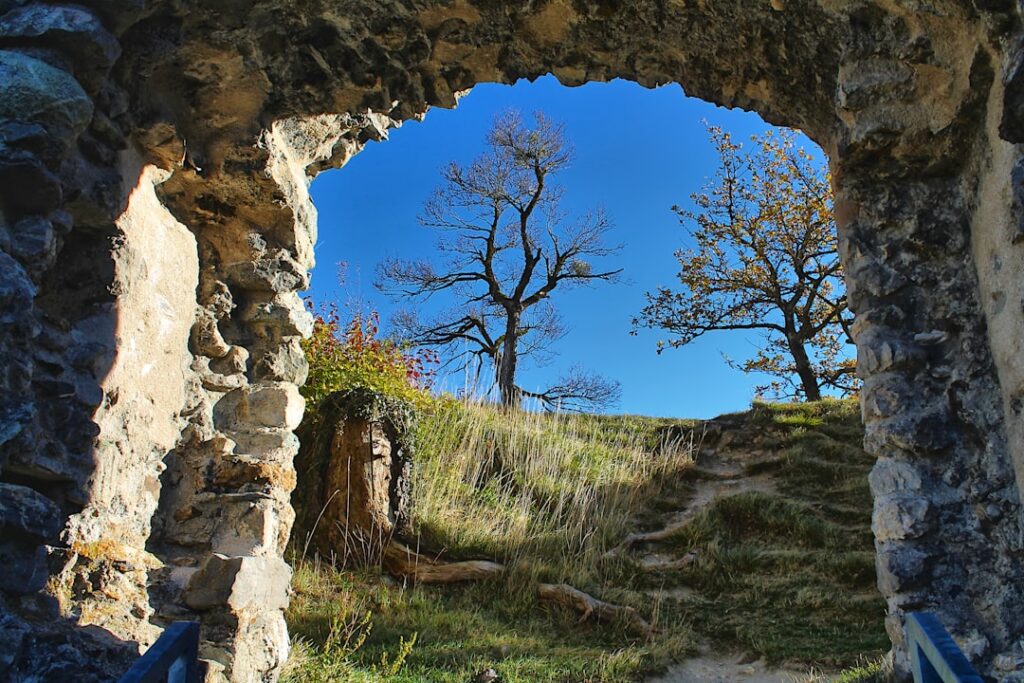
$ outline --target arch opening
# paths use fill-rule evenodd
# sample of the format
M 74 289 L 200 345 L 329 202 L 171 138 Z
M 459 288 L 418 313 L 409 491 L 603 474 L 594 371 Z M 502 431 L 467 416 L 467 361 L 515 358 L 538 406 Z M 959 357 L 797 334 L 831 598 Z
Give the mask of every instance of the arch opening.
M 416 632 L 421 634 L 405 669 L 426 678 L 468 678 L 492 665 L 504 676 L 547 677 L 549 668 L 575 678 L 631 677 L 685 651 L 684 642 L 732 640 L 771 660 L 787 657 L 790 668 L 851 665 L 887 650 L 882 599 L 875 587 L 867 478 L 872 460 L 856 443 L 862 438 L 856 406 L 830 403 L 818 408 L 766 407 L 740 417 L 709 420 L 725 412 L 747 413 L 758 381 L 728 367 L 718 353 L 749 354 L 755 340 L 721 334 L 700 348 L 655 355 L 656 332 L 637 338 L 627 334 L 647 291 L 676 277 L 679 264 L 672 251 L 691 244 L 671 207 L 707 185 L 719 162 L 701 120 L 730 129 L 738 143 L 773 130 L 758 117 L 685 98 L 675 86 L 653 91 L 625 82 L 566 88 L 549 76 L 532 83 L 474 88 L 453 112 L 429 112 L 422 123 L 406 123 L 379 144 L 370 145 L 341 169 L 320 174 L 309 189 L 318 211 L 317 263 L 309 292 L 318 313 L 328 304 L 341 304 L 343 320 L 376 312 L 385 330 L 405 301 L 394 301 L 374 289 L 375 267 L 387 257 L 417 255 L 442 268 L 445 254 L 434 253 L 436 232 L 416 220 L 452 159 L 465 166 L 481 153 L 494 118 L 514 109 L 532 126 L 528 112 L 539 111 L 564 126 L 575 157 L 563 174 L 554 175 L 565 215 L 578 216 L 600 201 L 613 225 L 607 241 L 626 246 L 594 268 L 625 268 L 622 281 L 551 296 L 555 306 L 568 317 L 559 360 L 527 368 L 522 381 L 539 387 L 586 357 L 597 370 L 625 383 L 623 401 L 583 418 L 526 415 L 507 421 L 474 403 L 458 417 L 426 415 L 414 457 L 409 529 L 388 531 L 429 558 L 484 558 L 511 566 L 529 562 L 534 575 L 594 591 L 595 596 L 635 606 L 644 618 L 657 620 L 660 632 L 647 644 L 599 625 L 570 627 L 539 609 L 523 614 L 506 603 L 531 602 L 532 578 L 518 576 L 501 588 L 468 586 L 395 592 L 372 617 L 383 637 L 371 637 L 352 661 L 374 661 Z M 843 524 L 842 562 L 849 563 L 846 578 L 837 582 L 822 569 L 782 577 L 770 562 L 734 563 L 735 558 L 790 552 L 794 566 L 817 567 L 828 543 L 819 537 L 805 553 L 800 535 L 766 533 L 763 547 L 733 513 L 744 505 L 771 508 L 783 516 L 831 498 L 832 487 L 858 489 Z M 334 535 L 320 558 L 342 564 L 351 580 L 345 597 L 323 590 L 332 570 L 299 560 L 299 586 L 288 620 L 316 653 L 296 663 L 310 678 L 322 663 L 323 629 L 317 619 L 326 601 L 353 606 L 379 590 L 374 573 L 360 574 L 362 554 L 345 552 L 351 539 Z M 750 439 L 755 423 L 789 443 L 784 425 L 818 421 L 859 434 L 844 445 L 829 438 L 824 457 L 851 474 L 795 495 L 798 467 L 746 476 L 772 464 L 738 457 L 738 451 L 762 449 Z M 315 485 L 332 478 L 310 463 L 324 456 L 314 444 L 329 441 L 307 423 L 299 431 L 298 484 L 292 499 L 298 514 L 292 542 L 298 556 L 313 554 L 332 519 L 354 513 L 332 507 L 333 489 Z M 445 650 L 451 622 L 487 620 L 477 631 L 486 642 L 507 641 L 505 651 L 484 662 L 472 637 L 452 662 L 434 654 Z M 465 393 L 475 374 L 460 367 L 457 347 L 441 353 L 457 367 L 456 378 L 434 380 L 435 392 Z M 775 592 L 774 604 L 801 604 L 800 616 L 755 605 L 753 583 Z M 735 638 L 738 632 L 699 607 L 711 603 L 747 632 L 767 634 L 763 644 Z M 798 514 L 791 526 L 836 529 L 840 517 Z M 463 303 L 458 293 L 436 303 L 414 300 L 418 312 L 442 314 Z M 822 640 L 809 649 L 799 634 L 816 630 L 844 634 L 829 645 Z M 603 656 L 575 641 L 581 628 L 610 648 Z M 614 122 L 659 121 L 660 135 L 647 135 Z M 723 536 L 690 538 L 697 525 L 723 523 Z M 648 544 L 624 518 L 647 518 L 642 529 L 656 532 Z M 551 496 L 570 519 L 561 523 L 543 509 Z M 317 399 L 307 390 L 307 420 L 319 420 Z M 588 421 L 617 436 L 607 445 L 587 427 Z M 720 431 L 740 438 L 715 456 Z M 717 651 L 727 668 L 738 676 L 743 667 Z M 685 614 L 704 625 L 695 629 L 674 621 Z M 836 599 L 812 607 L 815 589 Z M 587 542 L 531 542 L 531 535 Z M 636 499 L 657 500 L 662 511 L 635 504 Z M 703 520 L 686 532 L 676 518 Z M 660 524 L 675 541 L 656 541 Z M 727 585 L 716 585 L 713 575 L 737 577 Z M 410 602 L 421 606 L 418 619 L 409 617 Z M 516 632 L 531 633 L 529 652 Z M 526 436 L 541 432 L 550 448 Z M 565 480 L 552 491 L 544 479 Z M 323 377 L 315 357 L 311 374 Z M 707 423 L 667 418 L 709 418 Z M 768 446 L 777 454 L 792 446 Z M 490 385 L 490 369 L 480 379 Z
M 997 678 L 1014 672 L 1021 625 L 1018 473 L 1024 465 L 1017 341 L 1022 324 L 1019 233 L 1019 10 L 1004 4 L 934 3 L 928 10 L 864 2 L 605 3 L 592 6 L 561 0 L 517 8 L 470 2 L 295 9 L 270 0 L 197 10 L 158 0 L 117 8 L 100 1 L 64 9 L 37 2 L 0 5 L 3 165 L 1 291 L 16 313 L 0 332 L 5 368 L 0 480 L 9 492 L 0 509 L 10 513 L 13 501 L 36 504 L 50 524 L 32 527 L 13 512 L 2 519 L 16 537 L 4 541 L 3 599 L 18 660 L 2 664 L 15 674 L 48 659 L 47 641 L 69 644 L 68 652 L 117 653 L 116 641 L 90 640 L 89 623 L 129 644 L 147 642 L 138 628 L 193 614 L 204 621 L 204 653 L 229 680 L 273 679 L 288 647 L 282 614 L 289 572 L 281 558 L 291 522 L 288 495 L 302 403 L 295 385 L 303 371 L 298 339 L 309 330 L 298 294 L 307 284 L 315 231 L 306 178 L 342 161 L 396 122 L 454 102 L 456 93 L 482 82 L 507 82 L 551 72 L 567 85 L 622 77 L 647 85 L 677 81 L 702 100 L 759 111 L 768 121 L 803 129 L 828 152 L 838 191 L 837 213 L 865 389 L 866 450 L 879 457 L 871 478 L 878 566 L 889 608 L 887 630 L 899 654 L 904 610 L 936 610 L 984 670 Z M 45 278 L 61 245 L 87 242 L 105 255 L 140 177 L 139 161 L 171 173 L 154 191 L 171 217 L 192 234 L 198 255 L 195 319 L 187 346 L 171 349 L 173 376 L 164 379 L 186 396 L 177 410 L 156 401 L 154 384 L 115 382 L 96 358 L 129 350 L 114 334 L 80 358 L 71 347 L 83 322 L 47 304 L 69 287 L 58 278 Z M 66 387 L 73 368 L 109 397 L 157 408 L 157 423 L 181 427 L 174 446 L 129 444 Z M 90 560 L 99 562 L 109 583 L 82 582 L 59 617 L 39 592 L 21 593 L 39 577 L 74 576 Z M 154 496 L 110 499 L 100 476 L 120 443 L 126 456 L 119 477 L 137 477 Z M 59 409 L 88 425 L 47 451 L 43 416 Z M 155 604 L 111 612 L 110 586 L 137 586 Z M 37 472 L 55 458 L 94 464 L 53 479 Z M 156 565 L 130 558 L 151 523 L 159 530 L 147 540 Z M 90 559 L 81 542 L 105 542 L 91 549 L 128 548 Z M 81 654 L 101 680 L 106 658 Z M 147 506 L 160 490 L 155 523 Z

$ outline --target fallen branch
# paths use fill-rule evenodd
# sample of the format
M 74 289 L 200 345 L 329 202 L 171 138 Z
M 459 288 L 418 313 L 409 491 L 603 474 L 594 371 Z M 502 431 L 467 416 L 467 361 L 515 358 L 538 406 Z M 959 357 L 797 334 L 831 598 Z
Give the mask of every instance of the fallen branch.
M 539 584 L 537 591 L 540 601 L 557 604 L 581 612 L 580 623 L 592 617 L 598 621 L 617 622 L 626 626 L 629 631 L 646 639 L 650 639 L 654 634 L 654 628 L 632 607 L 615 605 L 602 601 L 567 584 Z

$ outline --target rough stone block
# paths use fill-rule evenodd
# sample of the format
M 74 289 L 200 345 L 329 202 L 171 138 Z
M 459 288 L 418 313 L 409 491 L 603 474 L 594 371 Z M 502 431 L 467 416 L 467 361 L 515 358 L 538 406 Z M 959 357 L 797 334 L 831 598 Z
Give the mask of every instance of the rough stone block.
M 211 360 L 209 366 L 211 370 L 217 373 L 227 375 L 240 374 L 246 371 L 249 354 L 248 350 L 240 346 L 231 346 L 229 350 L 223 357 L 217 358 Z
M 885 495 L 899 491 L 919 491 L 922 486 L 921 476 L 917 469 L 910 463 L 887 458 L 878 458 L 869 475 L 869 481 L 873 494 L 877 496 Z
M 271 333 L 278 337 L 296 336 L 307 337 L 312 334 L 313 322 L 312 316 L 305 308 L 300 297 L 293 291 L 275 295 L 272 299 L 263 301 L 255 300 L 248 303 L 241 312 L 241 319 L 249 323 L 264 335 Z
M 288 292 L 308 289 L 309 277 L 305 268 L 283 250 L 277 250 L 256 258 L 227 262 L 221 268 L 221 272 L 227 282 L 245 289 L 267 292 Z
M 36 292 L 35 286 L 23 268 L 15 259 L 4 253 L 0 253 L 0 326 L 7 324 L 21 324 L 32 309 L 32 301 Z
M 942 451 L 954 445 L 956 438 L 955 421 L 946 407 L 941 405 L 917 408 L 911 404 L 893 404 L 884 417 L 866 425 L 865 449 L 871 452 L 884 453 L 888 449 L 894 447 L 907 454 L 915 456 Z M 865 413 L 869 415 L 873 414 L 866 405 Z
M 305 401 L 295 385 L 282 383 L 275 383 L 254 386 L 232 392 L 223 399 L 235 404 L 234 425 L 244 432 L 248 428 L 273 428 L 293 430 L 300 424 L 305 407 Z
M 29 636 L 30 630 L 29 625 L 9 614 L 0 614 L 0 676 L 9 669 L 19 657 L 25 638 Z
M 253 373 L 257 379 L 288 382 L 303 385 L 308 376 L 309 364 L 297 338 L 276 346 L 264 352 L 254 364 Z
M 19 43 L 27 39 L 39 39 L 57 47 L 74 57 L 73 68 L 81 81 L 95 86 L 100 78 L 119 57 L 121 53 L 120 44 L 103 26 L 95 16 L 83 8 L 78 7 L 47 5 L 29 5 L 5 14 L 0 21 L 0 42 Z
M 42 540 L 50 540 L 57 536 L 61 528 L 61 512 L 55 503 L 38 492 L 28 487 L 7 483 L 0 483 L 0 527 Z
M 16 595 L 23 595 L 33 593 L 42 589 L 49 577 L 47 562 L 47 555 L 45 547 L 34 543 L 3 539 L 0 543 L 0 564 L 4 569 L 0 574 L 0 589 Z
M 235 656 L 231 666 L 231 681 L 256 681 L 269 680 L 273 672 L 278 671 L 288 657 L 288 640 L 287 626 L 282 613 L 268 611 L 257 615 L 254 619 L 246 620 L 241 624 L 234 641 Z
M 1005 86 L 1002 119 L 1000 123 L 999 133 L 1002 138 L 1012 143 L 1024 143 L 1024 53 L 1018 50 L 1005 72 L 1004 81 Z
M 200 568 L 190 579 L 185 594 L 185 601 L 192 609 L 203 610 L 219 607 L 226 607 L 236 613 L 245 610 L 259 611 L 284 609 L 288 602 L 288 589 L 291 577 L 291 569 L 283 559 L 274 557 L 254 557 L 250 556 L 230 557 L 219 554 L 211 554 Z
M 69 74 L 53 67 L 42 61 L 17 52 L 0 50 L 0 119 L 37 123 L 43 126 L 51 136 L 63 141 L 65 148 L 69 146 L 87 126 L 93 112 L 93 104 L 77 81 Z
M 7 208 L 19 214 L 46 213 L 58 207 L 64 196 L 60 179 L 48 170 L 40 159 L 31 153 L 18 150 L 13 150 L 0 156 L 0 202 Z
M 228 505 L 224 511 L 224 517 L 210 544 L 215 552 L 231 556 L 254 554 L 275 550 L 280 526 L 273 499 L 265 499 L 256 502 L 242 501 L 237 505 Z
M 274 429 L 272 430 L 264 430 L 232 433 L 232 437 L 236 444 L 235 452 L 250 455 L 262 461 L 284 464 L 290 463 L 299 450 L 299 439 L 290 431 Z
M 900 540 L 920 537 L 932 527 L 931 504 L 928 498 L 900 493 L 876 498 L 872 522 L 872 529 L 878 541 Z
M 219 330 L 217 321 L 207 310 L 203 309 L 199 311 L 190 332 L 190 342 L 191 348 L 194 353 L 212 358 L 220 358 L 226 355 L 232 347 L 225 342 Z
M 929 574 L 927 562 L 930 556 L 926 553 L 912 547 L 902 546 L 884 548 L 879 551 L 876 559 L 877 579 L 879 590 L 884 594 L 892 594 L 922 583 L 927 580 Z
M 12 245 L 14 253 L 22 262 L 31 264 L 41 269 L 49 268 L 56 255 L 57 243 L 52 224 L 47 220 L 39 216 L 33 216 L 24 219 L 15 224 L 14 228 Z

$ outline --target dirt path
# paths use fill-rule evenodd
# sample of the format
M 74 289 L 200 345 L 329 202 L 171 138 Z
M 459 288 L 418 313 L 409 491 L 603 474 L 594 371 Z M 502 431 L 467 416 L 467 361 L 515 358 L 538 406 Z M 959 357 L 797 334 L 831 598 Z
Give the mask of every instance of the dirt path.
M 648 680 L 649 683 L 798 683 L 809 678 L 806 672 L 782 669 L 768 669 L 762 661 L 747 662 L 742 655 L 720 656 L 709 654 L 688 660 L 681 664 L 670 668 L 666 675 Z
M 608 554 L 633 554 L 639 561 L 645 572 L 657 573 L 674 571 L 694 560 L 695 556 L 677 557 L 665 552 L 659 552 L 658 543 L 672 537 L 702 511 L 720 498 L 750 492 L 771 493 L 776 491 L 776 483 L 770 474 L 746 476 L 742 455 L 732 452 L 704 451 L 698 460 L 696 490 L 683 508 L 665 514 L 663 521 L 664 526 L 657 530 L 632 534 Z M 705 643 L 700 656 L 692 658 L 672 667 L 662 676 L 648 679 L 646 683 L 799 683 L 810 678 L 806 671 L 770 668 L 762 661 L 752 661 L 748 655 L 732 653 L 716 653 L 710 643 Z M 666 589 L 653 589 L 645 592 L 653 598 L 660 599 L 692 594 L 693 590 L 685 586 Z

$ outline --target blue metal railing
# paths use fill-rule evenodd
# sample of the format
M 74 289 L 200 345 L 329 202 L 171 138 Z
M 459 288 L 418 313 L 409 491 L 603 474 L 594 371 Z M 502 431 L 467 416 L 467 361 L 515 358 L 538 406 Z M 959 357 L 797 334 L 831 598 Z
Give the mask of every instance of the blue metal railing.
M 907 613 L 905 625 L 913 675 L 915 683 L 983 683 L 982 678 L 970 663 L 939 620 L 931 612 Z M 121 683 L 201 683 L 198 658 L 199 624 L 195 622 L 176 622 L 166 629 L 161 636 L 118 682 Z
M 927 612 L 907 613 L 905 623 L 912 668 L 915 683 L 983 683 L 983 679 L 973 667 L 942 624 L 934 614 Z
M 199 627 L 198 622 L 175 622 L 165 630 L 161 636 L 131 668 L 120 678 L 119 683 L 201 683 L 198 657 Z

